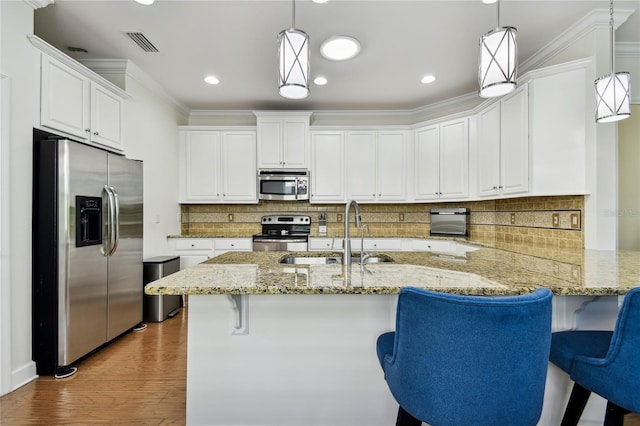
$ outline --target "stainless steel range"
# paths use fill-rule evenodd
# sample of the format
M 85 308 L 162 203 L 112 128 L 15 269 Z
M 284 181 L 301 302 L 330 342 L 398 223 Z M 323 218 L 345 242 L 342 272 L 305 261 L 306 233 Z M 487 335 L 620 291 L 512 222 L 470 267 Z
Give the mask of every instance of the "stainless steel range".
M 308 247 L 308 239 L 311 228 L 311 220 L 310 216 L 302 215 L 269 215 L 262 217 L 261 221 L 262 227 L 262 233 L 253 236 L 253 251 L 307 251 Z

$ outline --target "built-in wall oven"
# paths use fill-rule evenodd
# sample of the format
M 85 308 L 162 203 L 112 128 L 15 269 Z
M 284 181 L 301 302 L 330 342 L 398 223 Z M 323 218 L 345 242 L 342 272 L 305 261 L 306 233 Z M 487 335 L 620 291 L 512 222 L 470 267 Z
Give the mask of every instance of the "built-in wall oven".
M 311 220 L 310 216 L 302 215 L 268 215 L 262 217 L 261 222 L 262 228 L 262 232 L 253 236 L 253 251 L 308 251 L 308 240 L 311 228 Z
M 288 201 L 309 200 L 309 171 L 302 169 L 290 169 L 286 170 L 259 170 L 257 180 L 259 200 L 279 200 Z

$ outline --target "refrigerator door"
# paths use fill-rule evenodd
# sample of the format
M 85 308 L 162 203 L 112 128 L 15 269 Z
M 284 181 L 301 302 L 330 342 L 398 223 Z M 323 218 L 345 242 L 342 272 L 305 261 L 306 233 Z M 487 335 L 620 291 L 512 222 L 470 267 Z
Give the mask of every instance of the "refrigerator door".
M 77 233 L 78 209 L 77 201 L 85 199 L 101 199 L 103 185 L 107 178 L 107 153 L 72 141 L 58 141 L 58 150 L 58 257 L 58 365 L 65 366 L 70 364 L 106 342 L 107 294 L 107 258 L 101 254 L 101 243 L 91 244 L 92 238 L 86 238 L 89 244 L 77 240 L 83 238 Z
M 107 340 L 111 340 L 141 322 L 143 315 L 143 203 L 143 169 L 142 162 L 131 160 L 121 156 L 108 154 L 108 169 L 109 175 L 107 185 L 114 190 L 117 206 L 111 206 L 112 215 L 115 219 L 116 225 L 115 232 L 111 233 L 115 240 L 111 241 L 112 252 L 108 259 L 108 313 Z

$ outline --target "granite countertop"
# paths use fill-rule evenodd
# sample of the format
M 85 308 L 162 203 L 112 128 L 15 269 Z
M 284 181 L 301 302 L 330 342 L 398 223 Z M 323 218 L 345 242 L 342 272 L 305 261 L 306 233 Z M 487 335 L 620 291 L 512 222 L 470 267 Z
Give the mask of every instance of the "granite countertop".
M 341 253 L 311 252 L 229 252 L 151 283 L 145 287 L 146 294 L 397 294 L 405 285 L 452 293 L 472 295 L 512 295 L 528 293 L 539 287 L 549 288 L 555 295 L 622 295 L 640 283 L 640 251 L 603 251 L 587 250 L 571 253 L 565 259 L 547 258 L 542 252 L 535 255 L 518 253 L 492 248 L 481 248 L 475 251 L 462 254 L 427 252 L 387 252 L 373 254 L 392 258 L 393 262 L 367 264 L 363 272 L 355 262 L 346 272 L 341 264 L 292 265 L 278 263 L 284 256 L 341 256 Z

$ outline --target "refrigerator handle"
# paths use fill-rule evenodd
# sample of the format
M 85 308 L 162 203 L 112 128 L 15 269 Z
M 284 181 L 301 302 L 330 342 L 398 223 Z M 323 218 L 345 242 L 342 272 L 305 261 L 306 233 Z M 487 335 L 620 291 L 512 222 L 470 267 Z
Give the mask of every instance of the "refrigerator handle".
M 106 236 L 103 240 L 103 243 L 101 251 L 104 257 L 109 256 L 114 252 L 115 230 L 117 228 L 115 220 L 115 201 L 113 189 L 106 184 L 103 188 L 103 199 L 105 194 L 107 195 L 106 200 L 107 209 L 106 232 L 105 231 Z
M 113 195 L 113 219 L 112 226 L 113 232 L 112 247 L 110 255 L 113 255 L 116 251 L 118 247 L 119 239 L 120 217 L 119 198 L 117 193 L 113 187 L 109 187 Z

